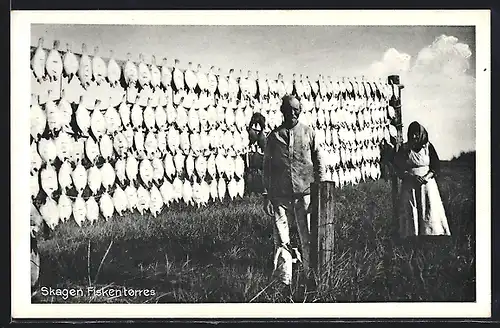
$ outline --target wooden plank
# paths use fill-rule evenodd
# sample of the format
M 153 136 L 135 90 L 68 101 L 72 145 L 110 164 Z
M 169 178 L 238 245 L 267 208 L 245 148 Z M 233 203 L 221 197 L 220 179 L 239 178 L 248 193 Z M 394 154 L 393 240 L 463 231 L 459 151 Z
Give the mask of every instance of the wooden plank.
M 318 268 L 318 196 L 318 192 L 319 188 L 317 183 L 311 183 L 311 188 L 310 211 L 311 209 L 310 218 L 310 263 L 311 269 L 317 272 Z
M 333 192 L 335 187 L 333 182 L 323 182 L 320 184 L 318 202 L 319 200 L 318 212 L 318 246 L 319 250 L 318 255 L 319 255 L 318 262 L 321 272 L 325 273 L 329 275 L 331 271 L 334 258 L 334 244 L 335 240 L 334 221 L 334 205 Z
M 333 266 L 334 254 L 335 231 L 334 212 L 334 204 L 333 193 L 335 189 L 334 183 L 325 181 L 318 184 L 315 183 L 311 184 L 311 261 L 311 268 L 315 270 L 318 275 L 329 275 Z
M 397 89 L 398 97 L 390 99 L 390 105 L 394 108 L 395 112 L 395 117 L 392 123 L 396 127 L 397 133 L 396 141 L 395 146 L 395 153 L 397 153 L 403 141 L 403 131 L 401 103 L 401 89 L 405 88 L 400 82 L 400 77 L 397 75 L 392 75 L 388 77 L 388 83 L 396 85 Z M 399 187 L 400 183 L 399 179 L 393 171 L 391 182 L 392 191 L 393 213 L 393 217 L 396 224 L 398 219 L 398 203 Z

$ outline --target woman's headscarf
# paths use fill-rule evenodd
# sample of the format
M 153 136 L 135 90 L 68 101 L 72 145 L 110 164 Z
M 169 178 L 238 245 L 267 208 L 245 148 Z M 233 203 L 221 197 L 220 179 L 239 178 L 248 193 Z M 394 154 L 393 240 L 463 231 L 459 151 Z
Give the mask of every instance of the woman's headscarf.
M 415 149 L 420 149 L 427 144 L 429 140 L 427 131 L 422 125 L 415 121 L 409 125 L 407 135 L 408 141 L 411 147 Z M 416 138 L 412 138 L 415 134 Z M 411 143 L 414 142 L 413 144 Z

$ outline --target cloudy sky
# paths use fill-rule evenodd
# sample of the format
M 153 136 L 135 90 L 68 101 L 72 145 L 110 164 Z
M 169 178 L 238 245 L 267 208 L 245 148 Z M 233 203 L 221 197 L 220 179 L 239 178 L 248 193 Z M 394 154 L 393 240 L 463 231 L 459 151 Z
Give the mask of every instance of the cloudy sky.
M 31 36 L 31 45 L 36 45 L 38 38 L 43 37 L 45 47 L 50 47 L 55 39 L 60 40 L 63 51 L 70 44 L 74 52 L 80 53 L 82 42 L 86 44 L 91 53 L 96 45 L 102 57 L 107 57 L 112 49 L 117 59 L 125 59 L 128 52 L 136 61 L 142 52 L 148 62 L 153 54 L 159 63 L 165 56 L 171 65 L 174 58 L 178 58 L 184 68 L 190 61 L 206 70 L 213 65 L 226 72 L 231 68 L 245 72 L 252 70 L 274 77 L 280 72 L 288 79 L 294 73 L 315 77 L 319 74 L 335 77 L 367 75 L 385 78 L 390 74 L 399 74 L 405 87 L 402 98 L 403 106 L 403 120 L 406 128 L 412 120 L 418 120 L 428 129 L 430 138 L 442 159 L 449 159 L 462 151 L 475 150 L 475 27 L 416 26 L 193 26 L 68 25 L 32 25 Z

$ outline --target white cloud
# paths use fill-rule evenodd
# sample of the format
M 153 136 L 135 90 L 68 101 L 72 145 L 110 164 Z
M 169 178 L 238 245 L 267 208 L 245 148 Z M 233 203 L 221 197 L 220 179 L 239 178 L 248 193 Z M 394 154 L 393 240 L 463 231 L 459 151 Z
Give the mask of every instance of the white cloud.
M 380 61 L 374 62 L 369 69 L 370 75 L 379 77 L 398 73 L 404 86 L 402 97 L 403 122 L 406 128 L 411 121 L 417 120 L 426 127 L 429 133 L 429 137 L 436 147 L 441 159 L 449 159 L 461 151 L 475 150 L 475 79 L 467 74 L 470 58 L 472 53 L 468 45 L 460 42 L 456 37 L 441 35 L 431 44 L 420 50 L 413 62 L 411 56 L 392 48 L 387 50 Z

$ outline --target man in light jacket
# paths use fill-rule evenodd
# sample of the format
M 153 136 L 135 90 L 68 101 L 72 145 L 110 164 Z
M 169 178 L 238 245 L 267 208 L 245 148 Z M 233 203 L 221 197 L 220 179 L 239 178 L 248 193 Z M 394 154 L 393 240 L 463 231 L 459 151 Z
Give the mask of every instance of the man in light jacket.
M 263 169 L 264 201 L 264 210 L 266 214 L 274 218 L 274 242 L 275 246 L 274 265 L 274 271 L 285 285 L 290 285 L 292 277 L 292 266 L 294 254 L 302 263 L 307 275 L 309 274 L 310 228 L 309 208 L 310 202 L 310 183 L 322 181 L 320 166 L 321 161 L 320 152 L 316 143 L 314 129 L 300 122 L 301 104 L 297 98 L 289 95 L 282 97 L 281 111 L 283 115 L 283 123 L 269 134 L 264 153 Z M 295 251 L 290 247 L 289 220 L 295 217 L 301 244 L 301 254 Z

